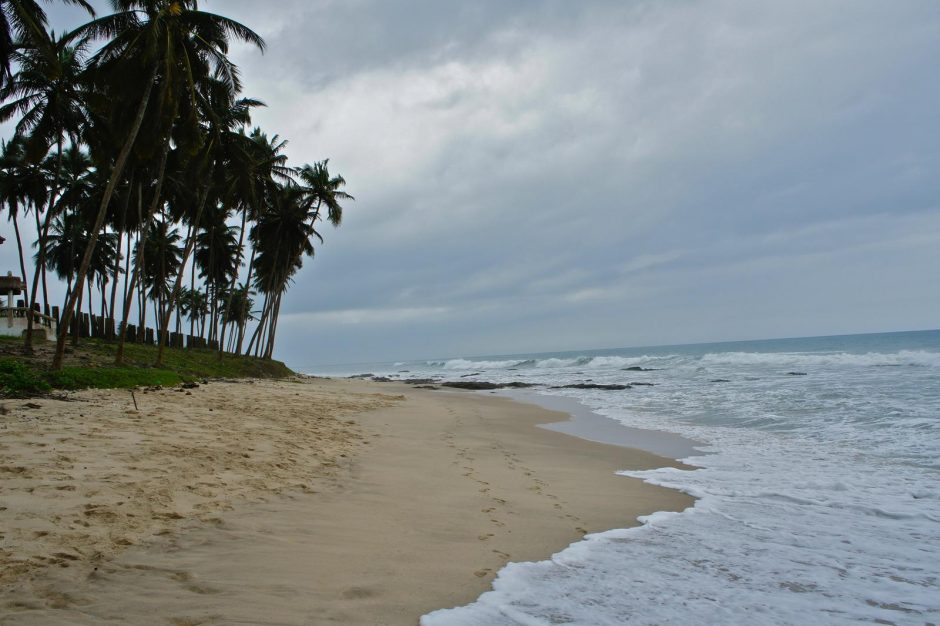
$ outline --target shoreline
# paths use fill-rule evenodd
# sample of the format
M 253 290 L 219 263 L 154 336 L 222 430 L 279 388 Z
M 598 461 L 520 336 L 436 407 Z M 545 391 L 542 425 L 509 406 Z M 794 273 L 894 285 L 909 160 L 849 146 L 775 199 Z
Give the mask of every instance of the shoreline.
M 699 448 L 707 448 L 709 444 L 669 432 L 628 426 L 596 412 L 578 400 L 567 396 L 550 394 L 542 394 L 527 390 L 502 390 L 497 394 L 518 402 L 532 404 L 551 411 L 561 412 L 568 415 L 568 419 L 562 421 L 539 425 L 539 427 L 598 443 L 642 450 L 667 458 L 682 461 L 687 458 L 709 454 Z
M 434 393 L 394 384 L 316 378 L 299 383 L 214 384 L 192 391 L 193 396 L 168 390 L 153 393 L 167 427 L 203 422 L 201 434 L 229 451 L 194 467 L 218 480 L 185 509 L 183 494 L 193 497 L 186 483 L 162 492 L 178 519 L 162 519 L 163 527 L 143 529 L 139 537 L 124 528 L 127 544 L 95 559 L 61 557 L 41 538 L 29 540 L 67 565 L 48 563 L 0 590 L 1 623 L 84 623 L 158 615 L 170 623 L 217 623 L 239 619 L 260 623 L 414 624 L 426 612 L 469 603 L 489 588 L 495 573 L 509 561 L 544 560 L 589 533 L 638 525 L 635 517 L 661 510 L 683 510 L 695 502 L 690 496 L 614 474 L 621 470 L 683 465 L 641 450 L 595 443 L 535 426 L 571 419 L 567 415 L 505 398 L 462 392 Z M 119 392 L 92 392 L 84 398 L 112 420 L 128 419 Z M 38 530 L 40 514 L 17 519 L 18 527 L 4 537 L 4 549 Z M 236 450 L 252 443 L 256 454 L 272 457 L 258 467 L 238 463 Z M 106 528 L 114 521 L 93 507 L 77 515 Z M 3 418 L 5 435 L 20 416 L 15 410 Z M 213 415 L 192 407 L 225 402 Z M 126 435 L 116 441 L 133 449 L 141 444 Z M 156 449 L 149 471 L 155 471 L 164 449 Z M 303 428 L 311 414 L 319 414 L 316 427 Z M 76 486 L 76 507 L 89 494 Z M 68 414 L 78 417 L 76 407 L 55 407 Z M 114 502 L 107 511 L 120 517 L 119 505 Z M 217 427 L 221 412 L 227 428 Z M 13 479 L 43 482 L 43 477 Z M 316 464 L 305 458 L 317 451 Z

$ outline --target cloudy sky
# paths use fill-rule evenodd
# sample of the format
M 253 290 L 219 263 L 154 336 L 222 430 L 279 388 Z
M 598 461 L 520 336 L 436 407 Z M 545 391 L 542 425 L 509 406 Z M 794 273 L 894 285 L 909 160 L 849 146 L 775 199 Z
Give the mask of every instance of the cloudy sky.
M 296 367 L 330 363 L 497 354 L 940 327 L 940 4 L 933 0 L 642 1 L 480 0 L 462 2 L 363 0 L 203 0 L 201 8 L 234 17 L 260 32 L 270 44 L 265 55 L 240 47 L 233 54 L 243 69 L 247 93 L 269 104 L 254 117 L 263 128 L 289 140 L 288 154 L 296 164 L 327 158 L 354 195 L 340 229 L 325 231 L 327 241 L 301 271 L 282 308 L 277 355 Z M 10 265 L 10 245 L 0 257 Z

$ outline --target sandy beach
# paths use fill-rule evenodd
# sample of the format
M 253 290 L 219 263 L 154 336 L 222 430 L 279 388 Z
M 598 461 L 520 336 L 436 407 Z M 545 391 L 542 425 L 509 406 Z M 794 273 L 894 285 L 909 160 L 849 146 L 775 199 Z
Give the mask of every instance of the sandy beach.
M 535 426 L 564 420 L 568 415 L 502 398 L 466 392 L 431 392 L 394 384 L 317 379 L 287 381 L 213 382 L 191 389 L 137 391 L 137 410 L 128 391 L 80 392 L 64 400 L 4 400 L 0 427 L 0 624 L 154 623 L 159 624 L 415 624 L 422 613 L 474 601 L 506 562 L 544 559 L 589 532 L 634 525 L 639 514 L 690 507 L 690 496 L 615 475 L 615 471 L 680 464 L 639 450 L 591 442 Z

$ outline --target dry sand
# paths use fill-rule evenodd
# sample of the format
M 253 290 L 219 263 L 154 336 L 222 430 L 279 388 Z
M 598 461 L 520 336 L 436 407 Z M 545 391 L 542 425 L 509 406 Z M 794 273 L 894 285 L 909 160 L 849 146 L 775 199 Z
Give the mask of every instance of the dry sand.
M 141 411 L 135 411 L 128 392 L 83 392 L 69 402 L 38 400 L 39 408 L 25 408 L 25 401 L 8 401 L 0 420 L 0 624 L 158 624 L 414 624 L 424 612 L 474 601 L 506 562 L 544 559 L 589 532 L 633 525 L 638 515 L 692 505 L 688 496 L 613 474 L 617 470 L 679 464 L 638 450 L 589 442 L 535 427 L 567 416 L 529 405 L 472 393 L 439 393 L 357 381 L 316 380 L 300 382 L 213 383 L 185 392 L 165 390 L 136 394 Z

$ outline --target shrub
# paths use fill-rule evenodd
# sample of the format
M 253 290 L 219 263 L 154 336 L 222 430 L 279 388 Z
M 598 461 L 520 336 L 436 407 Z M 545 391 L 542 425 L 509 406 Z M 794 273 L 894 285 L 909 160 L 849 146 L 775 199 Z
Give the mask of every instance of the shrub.
M 11 397 L 29 396 L 49 391 L 50 385 L 39 373 L 17 359 L 11 358 L 0 358 L 0 395 Z

